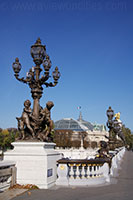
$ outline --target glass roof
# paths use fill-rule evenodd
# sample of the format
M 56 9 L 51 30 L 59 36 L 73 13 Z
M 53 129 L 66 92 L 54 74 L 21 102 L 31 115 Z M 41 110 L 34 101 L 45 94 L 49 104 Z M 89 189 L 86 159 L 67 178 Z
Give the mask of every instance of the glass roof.
M 93 131 L 93 126 L 90 122 L 84 121 L 81 122 L 81 123 L 86 126 L 89 130 Z
M 68 130 L 83 131 L 87 131 L 88 129 L 88 128 L 78 121 L 71 118 L 64 118 L 66 119 L 62 119 L 55 122 L 55 128 L 56 130 L 59 129 L 63 129 L 61 130 L 65 129 L 64 130 L 68 129 Z
M 76 131 L 88 131 L 86 130 L 95 131 L 106 131 L 106 129 L 105 125 L 99 124 L 94 123 L 94 124 L 91 123 L 87 121 L 83 120 L 81 110 L 79 116 L 78 120 L 75 120 L 71 118 L 66 118 L 59 120 L 55 122 L 55 129 L 66 130 L 66 129 Z
M 93 131 L 93 126 L 90 122 L 83 120 L 81 110 L 79 116 L 79 117 L 77 121 L 78 121 L 87 127 L 89 131 L 90 130 Z

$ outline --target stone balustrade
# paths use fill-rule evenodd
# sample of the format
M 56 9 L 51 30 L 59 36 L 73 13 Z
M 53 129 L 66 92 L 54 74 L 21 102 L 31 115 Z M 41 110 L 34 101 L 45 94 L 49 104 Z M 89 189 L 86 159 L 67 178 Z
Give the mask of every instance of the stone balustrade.
M 114 151 L 110 152 L 110 158 L 104 158 L 88 159 L 90 160 L 84 159 L 60 159 L 58 162 L 57 173 L 58 177 L 56 183 L 56 185 L 62 185 L 60 186 L 67 185 L 65 186 L 72 185 L 93 185 L 109 183 L 111 175 L 113 176 L 118 169 L 120 164 L 120 162 L 124 154 L 125 150 L 125 148 L 121 148 Z
M 125 152 L 125 147 L 121 147 L 123 148 L 116 149 L 115 151 L 111 151 L 110 153 L 112 156 L 112 162 L 110 171 L 110 175 L 114 177 L 118 175 L 118 170 L 120 169 L 120 165 Z
M 16 170 L 15 163 L 10 161 L 11 162 L 7 161 L 0 161 L 0 191 L 2 191 L 16 184 Z
M 98 159 L 82 160 L 81 159 L 75 160 L 68 160 L 62 159 L 58 161 L 58 166 L 57 171 L 58 177 L 56 183 L 58 185 L 93 185 L 95 184 L 109 182 L 109 178 L 108 173 L 109 175 L 109 168 L 110 162 L 109 158 L 106 162 L 104 159 L 102 159 L 96 158 Z
M 104 158 L 86 159 L 64 159 L 64 158 L 57 161 L 57 180 L 56 178 L 56 174 L 55 172 L 55 177 L 56 185 L 63 186 L 75 185 L 80 186 L 91 186 L 95 185 L 102 184 L 110 183 L 110 179 L 112 175 L 114 178 L 117 174 L 118 176 L 118 170 L 120 166 L 125 150 L 124 146 L 123 148 L 115 149 L 115 151 L 110 151 L 109 153 L 109 157 Z M 0 190 L 3 190 L 9 187 L 14 185 L 16 182 L 16 169 L 15 162 L 4 160 L 5 161 L 0 161 Z M 47 174 L 47 178 L 51 178 L 51 176 L 49 177 L 49 174 Z M 22 174 L 23 170 L 20 170 L 21 175 Z M 31 181 L 27 182 L 31 184 Z M 46 169 L 46 173 L 49 173 L 48 172 Z M 41 156 L 40 160 L 41 159 L 43 161 Z M 29 175 L 27 175 L 28 177 L 29 179 Z M 56 164 L 55 167 L 56 169 Z

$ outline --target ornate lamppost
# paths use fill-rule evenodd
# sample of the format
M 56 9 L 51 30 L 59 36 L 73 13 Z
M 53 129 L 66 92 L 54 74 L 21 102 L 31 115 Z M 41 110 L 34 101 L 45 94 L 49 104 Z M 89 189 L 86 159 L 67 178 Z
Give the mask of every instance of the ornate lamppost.
M 125 142 L 125 137 L 122 131 L 122 126 L 123 126 L 121 121 L 120 118 L 120 113 L 116 113 L 114 116 L 114 112 L 110 106 L 106 113 L 108 118 L 107 125 L 107 126 L 109 129 L 109 148 L 110 150 L 114 150 L 117 145 L 120 145 L 116 143 L 119 143 L 116 140 L 116 135 L 118 135 L 121 139 L 123 142 L 124 144 Z M 114 136 L 113 134 L 114 132 Z
M 30 107 L 32 103 L 28 100 L 27 99 L 24 103 L 24 107 L 22 115 L 20 118 L 17 118 L 18 122 L 18 128 L 20 131 L 21 135 L 21 139 L 32 138 L 38 139 L 42 141 L 48 141 L 50 137 L 49 136 L 52 129 L 52 121 L 50 116 L 50 112 L 51 108 L 55 105 L 51 101 L 47 102 L 46 106 L 47 107 L 43 109 L 40 105 L 39 101 L 42 96 L 43 92 L 43 84 L 47 87 L 52 87 L 56 86 L 60 77 L 60 72 L 58 71 L 58 67 L 56 67 L 52 74 L 53 76 L 54 82 L 48 82 L 49 77 L 50 79 L 49 71 L 51 67 L 51 61 L 49 57 L 46 52 L 46 46 L 41 44 L 41 42 L 40 38 L 38 38 L 35 44 L 31 46 L 31 55 L 35 64 L 35 66 L 29 69 L 29 72 L 27 72 L 26 77 L 19 78 L 19 73 L 21 69 L 21 65 L 18 58 L 15 59 L 15 61 L 12 66 L 15 74 L 14 75 L 18 81 L 28 84 L 31 90 L 31 92 L 33 100 L 33 111 Z M 41 67 L 42 64 L 44 69 L 44 73 L 42 76 L 41 73 L 43 70 Z
M 108 129 L 109 127 L 109 149 L 114 149 L 114 145 L 113 130 L 113 124 L 114 110 L 112 110 L 111 105 L 106 112 L 108 118 L 107 125 Z

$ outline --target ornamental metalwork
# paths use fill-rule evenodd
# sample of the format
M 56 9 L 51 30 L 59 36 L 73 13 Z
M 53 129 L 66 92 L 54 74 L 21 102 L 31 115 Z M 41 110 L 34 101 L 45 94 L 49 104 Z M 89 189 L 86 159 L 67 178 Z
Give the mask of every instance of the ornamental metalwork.
M 21 117 L 17 117 L 18 123 L 18 128 L 20 132 L 20 136 L 19 139 L 35 139 L 43 141 L 50 141 L 52 140 L 51 133 L 53 129 L 53 122 L 51 119 L 51 110 L 54 105 L 55 104 L 51 101 L 47 101 L 45 109 L 40 106 L 40 98 L 42 97 L 43 91 L 43 84 L 47 87 L 55 87 L 57 84 L 60 77 L 60 73 L 57 66 L 56 65 L 55 69 L 52 74 L 53 78 L 53 82 L 48 82 L 48 80 L 51 76 L 49 71 L 52 65 L 49 55 L 46 52 L 46 46 L 41 44 L 41 42 L 40 38 L 38 38 L 35 44 L 31 46 L 31 55 L 35 64 L 35 66 L 31 67 L 27 73 L 26 78 L 22 77 L 22 78 L 19 77 L 19 73 L 22 67 L 20 63 L 18 58 L 15 59 L 15 61 L 12 66 L 14 71 L 14 75 L 17 80 L 28 85 L 30 87 L 33 100 L 33 109 L 31 108 L 31 104 L 30 100 L 26 100 L 24 103 L 24 108 Z M 42 64 L 43 68 L 41 66 Z
M 114 147 L 116 142 L 116 136 L 119 136 L 123 142 L 124 144 L 125 142 L 125 137 L 123 132 L 122 131 L 122 127 L 123 125 L 121 120 L 120 119 L 120 112 L 119 112 L 115 114 L 114 113 L 114 109 L 113 111 L 111 107 L 110 106 L 106 112 L 108 118 L 107 125 L 108 129 L 109 127 L 109 144 L 111 149 L 112 149 L 116 148 Z

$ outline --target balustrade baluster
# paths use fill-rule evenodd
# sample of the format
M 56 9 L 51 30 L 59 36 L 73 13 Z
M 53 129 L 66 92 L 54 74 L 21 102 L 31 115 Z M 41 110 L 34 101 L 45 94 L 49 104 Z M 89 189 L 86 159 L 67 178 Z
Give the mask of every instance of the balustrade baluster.
M 74 180 L 76 177 L 76 167 L 77 169 L 76 164 L 74 164 L 73 168 L 73 172 Z
M 91 176 L 91 164 L 88 164 L 87 167 L 87 178 L 90 178 Z
M 92 178 L 96 177 L 95 176 L 95 163 L 94 165 L 93 163 L 91 172 L 92 174 Z
M 74 173 L 73 168 L 74 164 L 69 164 L 69 176 L 70 178 L 74 178 Z
M 85 170 L 86 164 L 82 164 L 82 178 L 85 178 L 86 176 L 86 168 Z
M 80 173 L 79 177 L 82 178 L 82 172 L 83 168 L 82 167 L 82 163 L 79 167 L 79 173 Z
M 96 172 L 95 170 L 96 177 L 99 177 L 100 176 L 99 171 L 100 168 L 98 163 L 96 166 Z
M 75 176 L 76 174 L 76 179 L 80 178 L 80 168 L 79 170 L 80 164 L 76 164 L 76 169 Z

